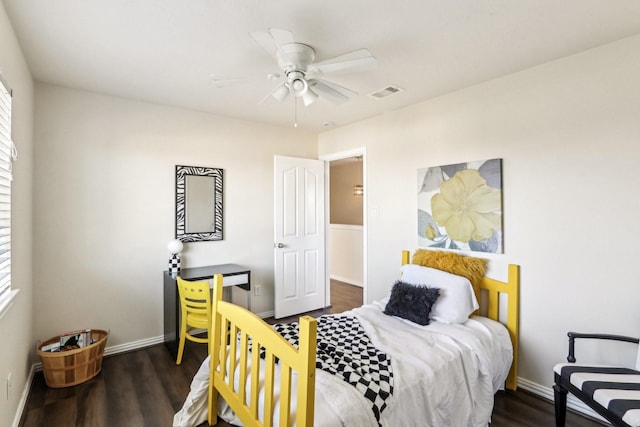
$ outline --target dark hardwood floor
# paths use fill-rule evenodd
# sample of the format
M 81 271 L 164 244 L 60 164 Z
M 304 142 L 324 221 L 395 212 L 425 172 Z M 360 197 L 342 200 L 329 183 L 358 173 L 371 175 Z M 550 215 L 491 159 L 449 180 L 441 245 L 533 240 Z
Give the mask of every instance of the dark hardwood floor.
M 18 427 L 171 427 L 174 413 L 180 409 L 188 393 L 191 380 L 206 356 L 207 345 L 187 342 L 182 364 L 178 367 L 163 345 L 157 345 L 132 352 L 104 357 L 102 372 L 92 380 L 73 387 L 58 389 L 46 388 L 42 372 L 35 374 L 28 399 Z M 552 403 L 523 391 L 511 392 L 500 392 L 496 394 L 491 427 L 529 427 L 554 426 L 554 412 Z M 354 286 L 337 283 L 335 287 L 350 296 L 345 298 L 353 304 L 345 309 L 349 304 L 333 296 L 334 287 L 332 282 L 332 295 L 333 307 L 311 314 L 316 315 L 329 312 L 340 312 L 362 304 L 362 289 Z M 567 427 L 595 427 L 601 424 L 571 412 L 567 412 Z M 226 427 L 230 425 L 221 421 L 217 426 Z M 265 319 L 272 323 L 275 319 Z
M 331 279 L 330 284 L 331 306 L 318 310 L 313 311 L 305 314 L 315 317 L 325 314 L 333 314 L 340 313 L 361 306 L 363 303 L 363 289 L 360 287 Z M 285 323 L 297 320 L 299 316 L 295 316 L 287 318 L 278 319 L 277 322 Z M 275 323 L 276 320 L 272 318 L 268 318 L 264 320 L 269 323 Z

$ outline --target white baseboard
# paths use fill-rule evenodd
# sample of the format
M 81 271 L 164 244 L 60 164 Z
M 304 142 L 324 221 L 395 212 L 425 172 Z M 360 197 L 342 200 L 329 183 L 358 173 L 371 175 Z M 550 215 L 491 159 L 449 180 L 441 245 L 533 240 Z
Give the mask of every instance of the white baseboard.
M 256 313 L 256 315 L 262 319 L 268 318 L 270 317 L 274 317 L 275 313 L 273 310 L 269 311 L 260 313 Z
M 334 274 L 330 274 L 330 279 L 335 280 L 352 285 L 357 286 L 362 288 L 364 286 L 363 285 L 362 281 L 359 281 L 354 279 L 336 275 Z
M 35 365 L 32 366 L 29 372 L 25 386 L 23 387 L 23 391 L 13 420 L 12 427 L 18 427 L 25 408 L 27 403 L 28 398 L 35 371 Z
M 136 350 L 154 345 L 164 343 L 164 335 L 159 336 L 145 339 L 110 347 L 105 348 L 104 356 L 108 356 L 126 352 Z
M 553 388 L 543 386 L 523 378 L 518 377 L 518 387 L 547 400 L 554 402 L 554 395 Z M 567 408 L 584 415 L 598 420 L 605 423 L 610 424 L 606 420 L 581 401 L 569 393 L 567 396 Z

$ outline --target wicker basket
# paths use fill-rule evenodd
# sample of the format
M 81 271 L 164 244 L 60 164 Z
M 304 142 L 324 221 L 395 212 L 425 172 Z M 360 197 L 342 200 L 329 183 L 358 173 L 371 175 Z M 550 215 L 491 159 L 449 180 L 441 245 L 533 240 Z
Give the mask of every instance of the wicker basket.
M 38 345 L 37 350 L 42 362 L 46 385 L 53 388 L 59 388 L 77 385 L 86 381 L 96 376 L 101 371 L 103 355 L 108 336 L 108 332 L 103 330 L 93 329 L 91 333 L 93 344 L 81 348 L 57 352 L 51 352 L 41 351 L 42 347 L 52 344 L 60 340 L 60 336 L 52 338 Z

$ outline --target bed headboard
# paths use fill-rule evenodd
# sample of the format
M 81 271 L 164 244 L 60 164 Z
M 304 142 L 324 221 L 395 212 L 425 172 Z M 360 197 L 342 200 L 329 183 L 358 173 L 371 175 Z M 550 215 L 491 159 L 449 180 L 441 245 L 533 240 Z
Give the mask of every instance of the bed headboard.
M 518 349 L 519 335 L 519 266 L 514 264 L 508 264 L 508 278 L 506 282 L 487 277 L 483 277 L 478 286 L 476 298 L 480 301 L 484 295 L 487 299 L 486 310 L 480 314 L 504 324 L 509 332 L 513 347 L 513 360 L 511 368 L 506 381 L 506 388 L 516 391 L 517 385 Z M 402 253 L 402 265 L 409 264 L 411 259 L 409 250 L 404 250 Z M 500 304 L 506 298 L 506 318 L 501 319 L 500 314 L 505 310 L 501 310 Z M 503 294 L 505 298 L 500 298 Z

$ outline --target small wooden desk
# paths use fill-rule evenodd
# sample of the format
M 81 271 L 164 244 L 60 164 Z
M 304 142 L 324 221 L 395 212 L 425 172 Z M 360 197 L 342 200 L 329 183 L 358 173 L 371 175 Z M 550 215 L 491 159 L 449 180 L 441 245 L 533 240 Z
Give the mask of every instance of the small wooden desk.
M 163 271 L 164 293 L 164 344 L 175 359 L 177 356 L 180 325 L 180 303 L 178 294 L 176 277 L 179 275 L 183 279 L 192 281 L 212 279 L 215 274 L 223 274 L 223 287 L 237 286 L 247 291 L 247 299 L 248 309 L 251 310 L 251 293 L 250 270 L 243 266 L 235 264 L 222 264 L 209 266 L 183 269 L 177 274 L 171 274 L 167 271 Z M 210 285 L 213 286 L 212 280 Z

